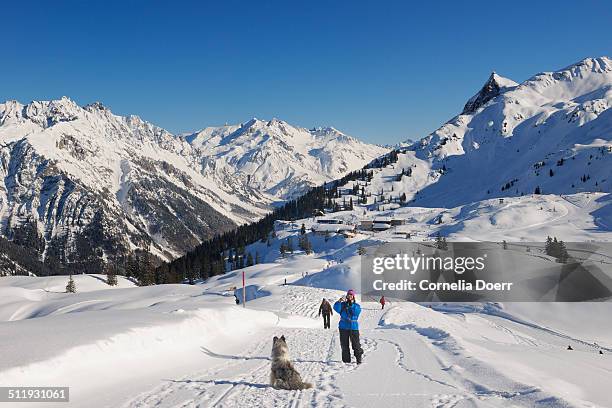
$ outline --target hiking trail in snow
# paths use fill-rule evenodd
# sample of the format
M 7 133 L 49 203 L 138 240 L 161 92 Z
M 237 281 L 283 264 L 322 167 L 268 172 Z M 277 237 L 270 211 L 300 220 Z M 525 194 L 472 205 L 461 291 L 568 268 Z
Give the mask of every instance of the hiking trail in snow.
M 377 303 L 364 302 L 360 319 L 362 345 L 365 351 L 363 365 L 341 363 L 336 314 L 332 318 L 332 330 L 324 330 L 321 325 L 315 328 L 280 327 L 264 331 L 253 338 L 244 339 L 244 351 L 234 354 L 219 354 L 202 346 L 202 354 L 214 358 L 214 365 L 178 378 L 162 378 L 159 385 L 125 404 L 124 408 L 145 407 L 230 407 L 277 406 L 305 407 L 310 406 L 333 407 L 357 406 L 480 407 L 538 406 L 547 407 L 574 406 L 560 396 L 548 393 L 536 386 L 512 380 L 459 345 L 450 334 L 440 327 L 419 328 L 413 324 L 403 326 L 383 324 L 388 313 L 399 314 L 404 307 L 424 309 L 427 313 L 440 314 L 452 324 L 467 319 L 465 314 L 445 314 L 412 304 L 395 304 L 382 311 Z M 492 334 L 518 347 L 553 349 L 566 340 L 554 334 L 497 317 L 478 314 L 477 318 Z M 286 335 L 292 360 L 304 379 L 314 384 L 313 389 L 298 391 L 276 390 L 269 386 L 270 352 L 273 335 Z M 316 317 L 320 300 L 325 297 L 335 302 L 342 292 L 330 290 L 289 285 L 282 288 L 282 295 L 270 310 L 280 314 L 296 314 L 308 317 Z M 271 305 L 270 299 L 263 298 L 248 303 L 249 307 L 258 308 L 265 304 Z M 492 342 L 502 342 L 493 337 Z

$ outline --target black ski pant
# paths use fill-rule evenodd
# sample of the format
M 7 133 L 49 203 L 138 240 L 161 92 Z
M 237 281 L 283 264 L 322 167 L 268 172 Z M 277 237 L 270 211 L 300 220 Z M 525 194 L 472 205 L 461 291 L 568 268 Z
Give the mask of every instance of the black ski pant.
M 322 316 L 323 314 L 324 329 L 329 329 L 330 327 L 330 314 L 328 313 L 323 313 Z
M 363 354 L 363 350 L 361 347 L 359 337 L 359 330 L 351 330 L 339 329 L 340 335 L 340 341 L 342 352 L 342 361 L 346 363 L 351 363 L 351 356 L 349 346 L 349 340 L 351 345 L 356 359 L 358 363 L 361 363 L 361 359 Z

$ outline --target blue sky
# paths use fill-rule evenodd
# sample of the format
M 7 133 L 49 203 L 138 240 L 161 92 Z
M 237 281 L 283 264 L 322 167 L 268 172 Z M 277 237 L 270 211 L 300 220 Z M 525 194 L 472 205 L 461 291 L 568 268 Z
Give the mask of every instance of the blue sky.
M 44 2 L 26 1 L 3 4 L 2 43 L 0 50 L 1 100 L 16 99 L 24 102 L 68 96 L 82 104 L 100 100 L 118 114 L 134 114 L 177 133 L 214 125 L 243 122 L 252 117 L 266 119 L 277 117 L 303 127 L 330 125 L 370 142 L 394 143 L 404 139 L 422 137 L 459 112 L 466 100 L 480 88 L 492 70 L 520 82 L 538 72 L 558 69 L 589 56 L 612 55 L 612 3 L 607 1 L 451 2 L 269 1 L 161 2 L 62 1 Z

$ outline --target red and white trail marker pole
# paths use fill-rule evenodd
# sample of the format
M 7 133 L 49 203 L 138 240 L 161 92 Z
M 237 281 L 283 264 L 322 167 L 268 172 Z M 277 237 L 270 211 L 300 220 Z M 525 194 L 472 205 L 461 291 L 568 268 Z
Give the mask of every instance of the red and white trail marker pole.
M 243 295 L 243 307 L 246 307 L 246 298 L 245 281 L 245 273 L 246 272 L 242 271 L 242 277 Z

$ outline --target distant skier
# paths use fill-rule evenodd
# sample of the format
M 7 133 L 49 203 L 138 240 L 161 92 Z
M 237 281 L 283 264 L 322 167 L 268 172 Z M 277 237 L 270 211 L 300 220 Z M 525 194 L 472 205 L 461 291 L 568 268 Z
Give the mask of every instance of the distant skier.
M 381 310 L 384 309 L 386 301 L 384 295 L 380 298 L 379 303 L 380 303 L 382 307 L 381 306 Z
M 240 301 L 237 295 L 235 293 L 234 298 L 235 296 L 235 302 L 237 306 L 240 302 Z
M 339 329 L 339 333 L 342 352 L 342 361 L 350 364 L 351 360 L 349 345 L 350 341 L 357 363 L 361 365 L 363 353 L 360 343 L 358 319 L 361 311 L 361 306 L 355 301 L 355 291 L 351 288 L 347 293 L 346 297 L 342 297 L 335 303 L 333 308 L 340 316 Z
M 333 315 L 333 311 L 331 305 L 324 297 L 320 306 L 318 315 L 320 316 L 323 315 L 324 327 L 324 329 L 330 329 L 330 316 Z

